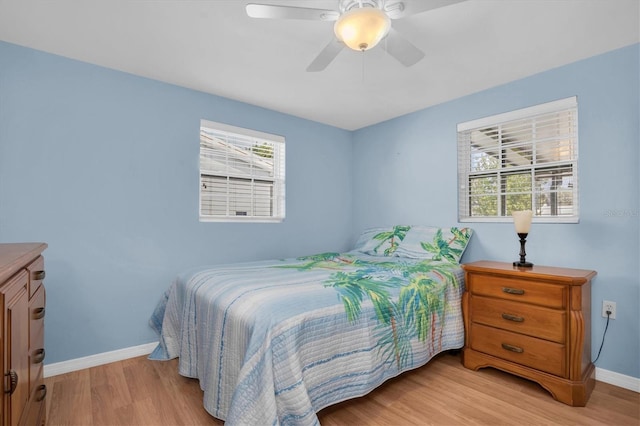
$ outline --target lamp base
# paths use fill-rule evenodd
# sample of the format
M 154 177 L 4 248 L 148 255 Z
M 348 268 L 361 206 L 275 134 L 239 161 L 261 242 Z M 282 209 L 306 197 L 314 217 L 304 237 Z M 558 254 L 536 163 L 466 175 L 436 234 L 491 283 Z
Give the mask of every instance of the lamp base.
M 520 267 L 531 267 L 535 266 L 532 264 L 534 263 L 528 262 L 515 261 L 514 263 L 513 261 L 513 266 Z

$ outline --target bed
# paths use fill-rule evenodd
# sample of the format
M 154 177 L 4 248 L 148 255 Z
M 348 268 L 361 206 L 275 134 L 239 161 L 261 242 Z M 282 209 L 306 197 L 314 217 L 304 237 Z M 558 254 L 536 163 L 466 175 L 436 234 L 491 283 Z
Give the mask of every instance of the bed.
M 425 364 L 438 353 L 463 347 L 464 331 L 461 309 L 461 296 L 464 289 L 463 276 L 459 262 L 472 234 L 471 229 L 397 225 L 389 227 L 369 229 L 363 232 L 352 250 L 344 253 L 324 253 L 296 258 L 212 266 L 185 271 L 176 278 L 157 305 L 149 323 L 159 334 L 159 344 L 149 357 L 153 360 L 166 360 L 178 357 L 179 375 L 198 379 L 204 394 L 203 405 L 211 415 L 231 425 L 318 425 L 317 412 L 327 406 L 366 394 L 390 378 Z

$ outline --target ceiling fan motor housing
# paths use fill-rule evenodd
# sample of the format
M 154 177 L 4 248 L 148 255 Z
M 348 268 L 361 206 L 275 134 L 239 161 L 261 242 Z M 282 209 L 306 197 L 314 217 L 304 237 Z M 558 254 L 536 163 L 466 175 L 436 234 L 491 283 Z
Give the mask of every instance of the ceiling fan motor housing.
M 379 9 L 384 10 L 384 6 L 385 0 L 339 0 L 339 9 L 342 14 L 350 10 L 358 8 L 371 7 Z

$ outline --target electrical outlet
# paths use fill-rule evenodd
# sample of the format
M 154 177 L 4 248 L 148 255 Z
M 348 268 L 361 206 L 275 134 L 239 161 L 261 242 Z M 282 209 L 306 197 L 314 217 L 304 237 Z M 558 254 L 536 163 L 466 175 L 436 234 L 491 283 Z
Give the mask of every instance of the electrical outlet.
M 608 317 L 611 319 L 615 319 L 616 317 L 616 302 L 608 301 L 604 300 L 602 306 L 602 317 L 607 317 L 607 311 L 611 312 L 610 316 Z

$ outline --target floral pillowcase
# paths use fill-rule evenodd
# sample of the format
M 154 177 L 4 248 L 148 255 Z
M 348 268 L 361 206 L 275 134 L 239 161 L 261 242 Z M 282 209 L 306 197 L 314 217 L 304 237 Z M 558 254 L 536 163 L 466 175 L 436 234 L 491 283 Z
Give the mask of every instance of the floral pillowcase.
M 398 248 L 400 243 L 405 237 L 411 226 L 397 225 L 392 227 L 376 228 L 371 228 L 366 230 L 361 234 L 356 243 L 354 249 L 363 253 L 374 256 L 395 256 L 395 252 Z
M 460 228 L 454 227 L 448 228 L 444 228 L 421 226 L 413 226 L 407 234 L 403 241 L 395 252 L 396 256 L 419 259 L 445 260 L 454 263 L 459 263 L 473 233 L 472 228 Z
M 392 227 L 367 229 L 359 237 L 354 249 L 363 253 L 376 256 L 392 256 L 419 259 L 446 260 L 453 263 L 459 263 L 473 233 L 472 228 L 459 228 L 455 227 L 447 228 L 420 226 L 397 225 Z

